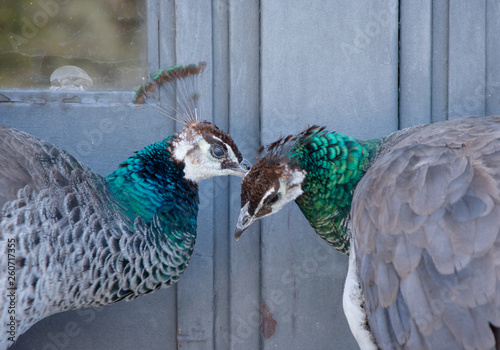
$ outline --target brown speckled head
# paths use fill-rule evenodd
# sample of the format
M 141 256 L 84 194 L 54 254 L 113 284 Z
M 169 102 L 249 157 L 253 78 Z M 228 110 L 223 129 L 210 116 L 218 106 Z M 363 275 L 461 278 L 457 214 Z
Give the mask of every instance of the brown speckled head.
M 302 194 L 302 183 L 305 177 L 305 172 L 299 168 L 297 164 L 292 164 L 287 157 L 275 157 L 270 154 L 268 154 L 257 162 L 243 180 L 241 188 L 241 210 L 235 232 L 235 238 L 238 239 L 241 235 L 251 224 L 259 219 L 277 212 L 285 205 Z
M 289 157 L 289 152 L 297 141 L 302 137 L 318 129 L 315 126 L 296 136 L 289 136 L 281 138 L 267 147 L 268 148 L 260 147 L 259 154 L 265 150 L 268 152 L 259 159 L 244 178 L 241 187 L 241 210 L 235 232 L 235 238 L 238 239 L 241 235 L 251 224 L 259 219 L 277 212 L 285 205 L 302 194 L 302 184 L 306 175 L 305 171 L 301 169 L 297 161 Z
M 259 159 L 257 163 L 250 170 L 243 180 L 241 187 L 241 205 L 242 207 L 249 203 L 248 209 L 248 213 L 253 216 L 258 213 L 255 212 L 261 200 L 270 189 L 278 190 L 280 186 L 280 178 L 282 177 L 285 170 L 285 165 L 277 163 L 271 162 L 268 154 L 266 157 Z M 266 207 L 262 207 L 257 216 L 262 216 L 268 213 L 269 209 L 266 210 Z

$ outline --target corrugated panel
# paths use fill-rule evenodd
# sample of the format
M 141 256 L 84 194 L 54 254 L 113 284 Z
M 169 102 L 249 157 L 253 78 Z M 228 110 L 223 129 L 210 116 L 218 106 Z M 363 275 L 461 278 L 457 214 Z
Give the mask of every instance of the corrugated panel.
M 464 0 L 450 2 L 449 11 L 449 99 L 449 119 L 467 115 L 481 116 L 485 114 L 485 109 L 486 49 L 485 45 L 486 39 L 486 0 L 471 2 Z
M 228 1 L 229 23 L 229 51 L 230 79 L 229 94 L 230 132 L 237 140 L 240 149 L 244 156 L 253 163 L 258 149 L 254 146 L 260 143 L 260 21 L 260 5 L 258 1 L 236 0 Z M 240 208 L 240 179 L 232 177 L 230 181 L 230 196 L 229 229 L 227 235 L 229 250 L 229 304 L 230 308 L 227 329 L 229 333 L 219 349 L 236 349 L 249 350 L 261 348 L 260 325 L 261 273 L 261 262 L 260 255 L 261 245 L 259 224 L 249 230 L 249 235 L 244 243 L 235 241 L 233 234 Z
M 432 1 L 432 66 L 432 85 L 431 89 L 432 121 L 435 122 L 448 119 L 448 65 L 449 13 L 449 1 Z
M 485 42 L 486 46 L 486 71 L 485 92 L 486 99 L 485 114 L 487 115 L 500 114 L 500 61 L 499 57 L 500 47 L 500 1 L 496 0 L 495 1 L 489 0 L 486 3 L 486 38 Z
M 195 250 L 188 269 L 184 275 L 189 278 L 181 279 L 177 285 L 178 348 L 190 350 L 200 349 L 212 349 L 214 345 L 213 333 L 214 325 L 214 259 L 214 214 L 216 205 L 213 199 L 214 187 L 214 180 L 208 180 L 200 184 L 200 207 L 198 217 L 198 231 Z M 200 60 L 206 61 L 208 65 L 212 68 L 212 2 L 207 0 L 176 1 L 176 54 L 177 62 L 190 62 Z M 201 105 L 202 113 L 205 119 L 213 122 L 212 75 L 214 70 L 209 70 L 202 83 L 202 90 L 205 97 Z
M 207 61 L 210 68 L 204 82 L 204 116 L 232 134 L 245 157 L 254 162 L 258 147 L 289 133 L 297 133 L 309 125 L 317 124 L 364 139 L 386 135 L 400 127 L 472 114 L 478 115 L 500 113 L 499 25 L 500 1 L 401 1 L 401 10 L 398 1 L 296 0 L 286 2 L 230 0 L 210 1 L 170 1 L 149 0 L 149 43 L 148 62 L 151 72 L 175 63 Z M 341 299 L 348 258 L 332 249 L 316 236 L 296 206 L 292 204 L 244 233 L 239 242 L 234 241 L 233 232 L 240 206 L 238 178 L 219 178 L 202 184 L 198 239 L 191 265 L 177 285 L 129 303 L 56 315 L 37 324 L 22 337 L 14 349 L 187 349 L 357 349 L 343 314 Z M 153 112 L 128 105 L 87 106 L 57 103 L 0 104 L 0 122 L 25 130 L 63 147 L 104 176 L 135 151 L 172 133 L 178 126 Z M 76 325 L 79 333 L 68 335 L 67 327 Z M 274 319 L 262 329 L 263 309 L 267 320 Z M 109 130 L 104 127 L 109 120 L 114 127 Z
M 400 72 L 399 79 L 400 97 L 399 102 L 400 128 L 405 128 L 413 125 L 431 123 L 431 77 L 432 73 L 431 60 L 432 38 L 432 0 L 424 1 L 400 1 Z

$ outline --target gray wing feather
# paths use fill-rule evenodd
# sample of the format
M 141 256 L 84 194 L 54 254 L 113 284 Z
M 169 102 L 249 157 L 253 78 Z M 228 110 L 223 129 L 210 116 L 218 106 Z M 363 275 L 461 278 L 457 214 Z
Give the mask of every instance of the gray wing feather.
M 352 209 L 352 229 L 358 267 L 370 327 L 381 348 L 428 349 L 492 349 L 496 344 L 489 324 L 500 327 L 500 117 L 465 118 L 443 123 L 437 123 L 395 136 L 389 147 L 380 153 L 359 184 L 355 192 Z
M 27 186 L 36 192 L 48 187 L 63 187 L 67 185 L 71 172 L 75 169 L 83 168 L 78 161 L 61 149 L 51 144 L 44 142 L 33 136 L 15 129 L 6 126 L 0 125 L 0 210 L 5 203 L 18 197 L 17 192 Z

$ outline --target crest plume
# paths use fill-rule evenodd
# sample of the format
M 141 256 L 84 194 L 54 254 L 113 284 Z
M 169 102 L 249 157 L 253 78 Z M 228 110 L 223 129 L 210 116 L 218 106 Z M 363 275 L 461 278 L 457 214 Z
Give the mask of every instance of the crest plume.
M 135 104 L 141 105 L 146 104 L 161 114 L 185 125 L 193 121 L 199 121 L 201 118 L 201 107 L 199 101 L 200 94 L 198 78 L 204 73 L 206 66 L 206 62 L 199 62 L 197 65 L 193 64 L 185 66 L 177 65 L 158 72 L 152 75 L 152 81 L 138 87 L 133 102 Z M 162 103 L 162 108 L 157 104 L 160 100 Z
M 312 136 L 325 130 L 325 127 L 313 125 L 300 133 L 296 135 L 290 135 L 281 137 L 277 140 L 266 147 L 261 146 L 258 151 L 258 158 L 267 158 L 271 163 L 275 162 L 279 162 L 280 159 L 287 156 L 291 148 L 298 142 L 305 142 Z

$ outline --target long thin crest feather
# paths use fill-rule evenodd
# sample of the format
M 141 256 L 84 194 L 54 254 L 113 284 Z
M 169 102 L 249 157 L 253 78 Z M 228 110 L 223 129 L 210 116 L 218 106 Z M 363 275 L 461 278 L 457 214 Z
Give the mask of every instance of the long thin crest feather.
M 185 66 L 177 65 L 158 72 L 152 75 L 152 81 L 138 87 L 133 102 L 135 104 L 145 104 L 161 114 L 185 125 L 193 121 L 201 121 L 201 112 L 199 79 L 205 70 L 206 66 L 206 62 L 199 62 L 198 65 L 194 64 Z
M 291 149 L 295 146 L 297 142 L 305 142 L 311 137 L 316 134 L 324 131 L 326 128 L 314 125 L 296 135 L 290 135 L 281 137 L 277 140 L 266 147 L 260 146 L 258 154 L 258 158 L 262 158 L 267 157 L 270 163 L 278 163 L 284 158 L 288 156 Z

